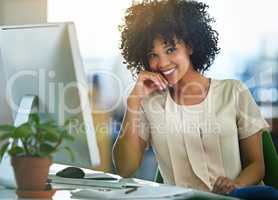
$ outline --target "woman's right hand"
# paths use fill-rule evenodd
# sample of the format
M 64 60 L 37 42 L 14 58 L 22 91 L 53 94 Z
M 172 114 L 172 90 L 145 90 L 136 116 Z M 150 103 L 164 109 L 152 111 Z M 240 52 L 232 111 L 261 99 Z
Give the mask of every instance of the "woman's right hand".
M 140 100 L 145 97 L 158 90 L 161 91 L 166 89 L 168 84 L 167 80 L 159 73 L 147 71 L 141 71 L 138 76 L 137 82 L 136 83 L 130 95 L 131 97 L 135 97 L 136 99 L 140 99 Z

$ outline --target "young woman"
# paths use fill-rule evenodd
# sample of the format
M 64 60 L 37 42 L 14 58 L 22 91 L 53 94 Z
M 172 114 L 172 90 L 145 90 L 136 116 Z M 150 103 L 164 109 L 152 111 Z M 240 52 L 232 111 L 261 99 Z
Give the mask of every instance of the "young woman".
M 165 0 L 159 1 L 153 0 L 134 4 L 128 9 L 125 18 L 125 23 L 121 26 L 122 36 L 121 50 L 127 65 L 137 79 L 136 83 L 127 100 L 127 109 L 120 133 L 114 147 L 114 161 L 119 174 L 125 177 L 132 175 L 139 166 L 144 154 L 145 149 L 150 145 L 153 147 L 160 171 L 165 183 L 224 194 L 229 193 L 238 187 L 260 184 L 264 176 L 264 162 L 262 150 L 261 131 L 268 126 L 247 88 L 238 80 L 216 80 L 204 76 L 204 72 L 208 70 L 219 50 L 217 45 L 218 39 L 218 34 L 211 26 L 213 20 L 207 12 L 207 5 L 196 1 L 176 0 Z

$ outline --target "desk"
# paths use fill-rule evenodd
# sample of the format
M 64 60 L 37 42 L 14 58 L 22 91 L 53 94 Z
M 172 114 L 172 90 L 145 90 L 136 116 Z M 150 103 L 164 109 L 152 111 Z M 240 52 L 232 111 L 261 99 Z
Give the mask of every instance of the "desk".
M 207 197 L 203 194 L 200 194 L 199 191 L 193 191 L 183 196 L 164 198 L 160 198 L 161 199 L 179 200 L 183 199 L 196 200 L 221 200 L 236 200 L 235 198 L 225 197 L 217 195 L 216 195 L 213 197 Z M 2 191 L 0 188 L 0 199 L 7 200 L 20 200 L 16 195 L 14 190 L 3 189 Z M 61 191 L 57 191 L 53 197 L 52 200 L 81 200 L 76 198 L 71 198 L 71 196 L 70 191 L 66 191 L 59 190 Z M 158 200 L 159 198 L 155 198 Z M 92 199 L 94 198 L 89 198 Z M 23 199 L 26 200 L 28 199 Z M 95 199 L 98 200 L 100 199 Z
M 158 199 L 162 199 L 179 200 L 183 199 L 198 200 L 203 200 L 207 199 L 208 200 L 212 199 L 217 200 L 237 200 L 234 198 L 226 197 L 218 195 L 207 197 L 206 196 L 204 193 L 200 194 L 200 192 L 195 190 L 196 191 L 192 190 L 193 191 L 186 194 L 186 195 L 174 197 L 164 198 L 155 198 Z M 70 191 L 66 190 L 58 190 L 53 197 L 52 200 L 81 200 L 77 198 L 71 198 L 71 194 Z M 14 190 L 4 189 L 0 189 L 0 199 L 7 200 L 20 200 L 16 195 Z M 94 198 L 89 198 L 92 199 Z M 23 199 L 26 200 L 28 199 Z M 98 200 L 100 199 L 95 199 Z
M 173 196 L 166 198 L 154 198 L 157 199 L 199 199 L 197 200 L 204 199 L 210 199 L 235 200 L 235 198 L 232 198 L 213 194 L 199 191 L 197 190 L 188 189 L 184 188 L 184 194 L 179 196 Z M 73 200 L 78 198 L 71 198 L 71 192 L 70 188 L 75 189 L 92 189 L 92 188 L 96 189 L 99 187 L 85 186 L 75 185 L 57 184 L 53 184 L 53 188 L 57 188 L 58 189 L 52 199 L 55 200 Z M 0 187 L 0 199 L 9 200 L 13 200 L 18 199 L 15 193 L 15 190 L 7 189 L 1 189 Z M 153 182 L 136 179 L 129 179 L 131 180 L 139 183 L 143 185 L 155 188 L 157 188 L 153 186 L 161 186 L 161 184 L 158 184 Z M 53 165 L 50 170 L 52 173 L 55 167 L 55 171 L 56 170 L 64 167 L 64 165 L 59 166 Z M 174 189 L 179 187 L 172 186 L 167 187 L 169 188 L 173 188 Z M 92 199 L 94 198 L 89 198 Z

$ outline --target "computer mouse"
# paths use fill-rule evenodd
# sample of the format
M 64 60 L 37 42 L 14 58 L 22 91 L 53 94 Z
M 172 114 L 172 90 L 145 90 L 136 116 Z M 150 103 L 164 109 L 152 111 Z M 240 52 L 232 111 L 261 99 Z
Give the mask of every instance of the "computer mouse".
M 85 174 L 83 170 L 77 167 L 68 167 L 56 173 L 56 176 L 67 178 L 84 178 L 85 176 Z

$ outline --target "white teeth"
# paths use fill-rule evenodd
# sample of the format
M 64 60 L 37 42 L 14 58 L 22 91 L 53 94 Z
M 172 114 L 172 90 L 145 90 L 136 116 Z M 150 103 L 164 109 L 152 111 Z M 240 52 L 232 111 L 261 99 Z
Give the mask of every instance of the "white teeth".
M 163 73 L 163 74 L 168 75 L 175 71 L 175 68 L 172 69 L 164 72 Z

